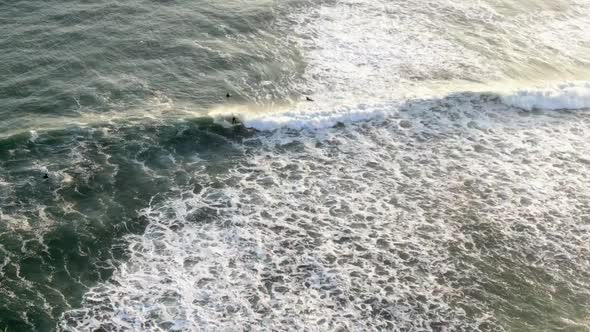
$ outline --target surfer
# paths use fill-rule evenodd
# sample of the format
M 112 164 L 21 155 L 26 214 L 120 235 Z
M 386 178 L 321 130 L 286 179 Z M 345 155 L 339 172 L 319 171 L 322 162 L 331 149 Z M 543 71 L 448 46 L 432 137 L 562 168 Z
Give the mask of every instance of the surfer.
M 232 119 L 232 124 L 237 124 L 237 120 L 235 116 L 233 116 Z
M 311 102 L 315 101 L 314 100 L 308 96 L 306 96 L 306 101 Z
M 231 96 L 232 95 L 228 92 L 226 95 L 226 98 L 230 98 Z
M 45 173 L 43 177 L 43 179 L 48 179 L 49 177 L 47 173 Z

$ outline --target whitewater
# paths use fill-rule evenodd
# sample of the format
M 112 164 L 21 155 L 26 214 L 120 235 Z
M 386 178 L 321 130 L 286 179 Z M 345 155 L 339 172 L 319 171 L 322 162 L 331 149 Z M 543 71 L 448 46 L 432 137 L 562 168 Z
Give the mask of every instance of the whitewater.
M 0 327 L 8 331 L 584 331 L 590 328 L 590 6 L 587 0 L 533 1 L 494 0 L 476 1 L 393 1 L 379 0 L 167 2 L 136 1 L 127 5 L 96 1 L 64 7 L 27 0 L 14 6 L 0 5 L 10 33 L 0 39 L 0 49 L 5 49 L 0 116 Z M 12 19 L 20 10 L 27 25 Z

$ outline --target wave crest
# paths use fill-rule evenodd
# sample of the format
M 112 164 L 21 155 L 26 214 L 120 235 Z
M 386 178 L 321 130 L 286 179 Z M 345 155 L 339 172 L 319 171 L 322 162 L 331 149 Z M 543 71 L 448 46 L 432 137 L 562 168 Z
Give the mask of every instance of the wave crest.
M 497 107 L 509 108 L 514 107 L 527 110 L 540 109 L 546 110 L 577 109 L 590 108 L 590 81 L 577 81 L 557 84 L 540 88 L 516 89 L 506 92 L 492 92 L 476 91 L 451 93 L 443 97 L 427 97 L 403 100 L 396 100 L 373 104 L 342 105 L 338 106 L 323 101 L 313 104 L 298 104 L 290 108 L 283 105 L 281 107 L 260 109 L 253 106 L 230 106 L 210 112 L 209 115 L 217 119 L 227 119 L 236 116 L 244 126 L 262 131 L 270 131 L 282 128 L 298 130 L 330 128 L 340 123 L 349 124 L 361 121 L 380 120 L 390 117 L 399 115 L 400 111 L 436 111 L 466 99 L 474 103 L 481 103 L 492 102 Z
M 502 101 L 508 105 L 528 110 L 539 109 L 551 110 L 566 109 L 581 109 L 590 108 L 590 82 L 585 81 L 579 82 L 570 82 L 542 88 L 526 89 L 507 94 L 502 96 Z

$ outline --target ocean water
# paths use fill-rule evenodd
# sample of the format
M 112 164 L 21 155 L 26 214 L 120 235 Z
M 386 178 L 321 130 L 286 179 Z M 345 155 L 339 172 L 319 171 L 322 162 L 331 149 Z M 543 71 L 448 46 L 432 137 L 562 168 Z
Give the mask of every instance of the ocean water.
M 0 0 L 0 331 L 590 331 L 590 2 L 586 0 L 222 0 L 218 1 L 188 0 Z

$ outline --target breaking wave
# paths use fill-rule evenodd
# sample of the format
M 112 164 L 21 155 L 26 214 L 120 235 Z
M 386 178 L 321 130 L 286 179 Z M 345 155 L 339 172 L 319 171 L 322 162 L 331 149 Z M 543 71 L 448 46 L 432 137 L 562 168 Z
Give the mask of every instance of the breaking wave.
M 529 89 L 517 89 L 511 92 L 464 92 L 454 93 L 442 98 L 430 98 L 426 97 L 404 101 L 392 101 L 384 103 L 364 104 L 353 106 L 330 107 L 324 104 L 314 105 L 304 102 L 294 106 L 289 110 L 282 110 L 286 107 L 279 107 L 274 111 L 270 110 L 256 111 L 256 107 L 226 107 L 217 109 L 209 114 L 222 122 L 229 124 L 227 120 L 234 116 L 240 120 L 246 127 L 263 131 L 284 128 L 300 130 L 305 129 L 318 129 L 329 128 L 339 124 L 351 124 L 359 121 L 376 120 L 382 120 L 390 116 L 394 116 L 404 110 L 421 109 L 430 107 L 437 103 L 444 104 L 466 95 L 478 96 L 483 101 L 491 99 L 497 99 L 507 105 L 527 110 L 539 109 L 548 110 L 555 110 L 568 109 L 573 110 L 590 108 L 590 82 L 567 82 L 543 88 Z
M 514 93 L 503 95 L 502 100 L 507 104 L 517 107 L 529 110 L 536 109 L 554 110 L 561 109 L 581 109 L 590 108 L 590 82 L 585 81 L 581 82 L 571 82 L 559 84 L 550 87 L 524 90 L 520 90 Z

